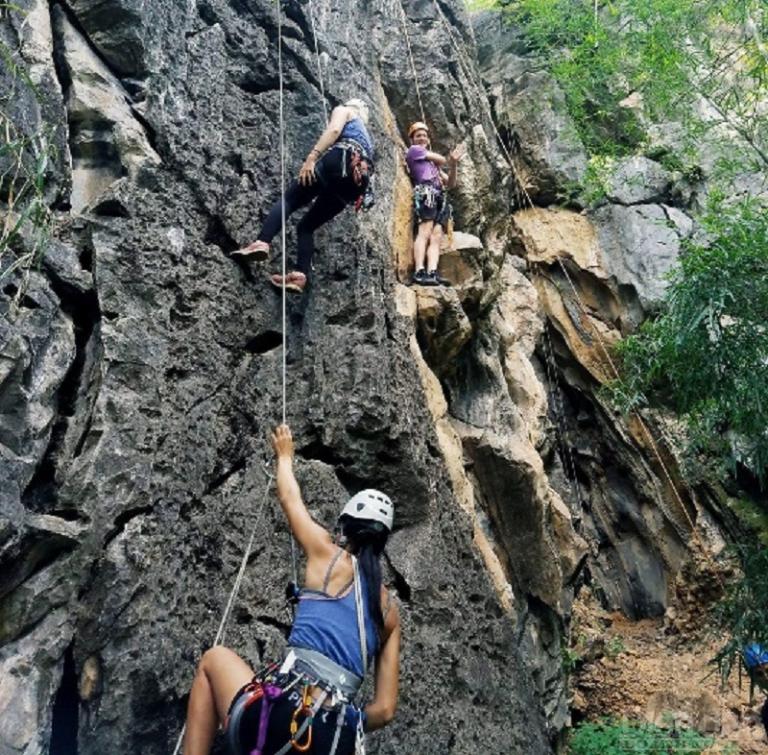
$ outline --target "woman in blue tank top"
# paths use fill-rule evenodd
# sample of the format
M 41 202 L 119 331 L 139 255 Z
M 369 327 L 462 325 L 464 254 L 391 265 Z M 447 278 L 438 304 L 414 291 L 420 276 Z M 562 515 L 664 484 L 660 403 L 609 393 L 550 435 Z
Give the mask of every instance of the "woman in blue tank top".
M 368 107 L 364 101 L 354 98 L 333 109 L 328 125 L 302 164 L 297 181 L 293 180 L 286 191 L 282 201 L 278 200 L 271 208 L 256 241 L 232 254 L 258 261 L 268 260 L 270 242 L 282 230 L 283 204 L 286 218 L 298 209 L 315 201 L 296 227 L 298 252 L 296 269 L 287 273 L 284 281 L 281 273 L 269 276 L 274 286 L 301 293 L 309 277 L 314 249 L 313 234 L 318 228 L 332 219 L 350 203 L 367 208 L 373 203 L 370 180 L 373 172 L 374 145 L 366 125 L 368 121 Z
M 384 726 L 393 719 L 398 698 L 400 629 L 399 611 L 381 582 L 380 557 L 392 528 L 393 508 L 389 497 L 375 490 L 363 490 L 348 501 L 338 519 L 342 537 L 338 545 L 329 531 L 313 520 L 303 502 L 293 470 L 294 445 L 289 427 L 281 424 L 271 436 L 275 453 L 277 494 L 293 534 L 307 556 L 306 572 L 285 658 L 256 674 L 235 652 L 221 646 L 207 650 L 200 661 L 188 705 L 183 755 L 208 755 L 219 723 L 224 727 L 231 755 L 286 755 L 294 750 L 315 755 L 349 755 L 361 751 L 364 733 Z M 366 673 L 375 659 L 374 699 L 364 707 L 357 707 L 355 698 Z

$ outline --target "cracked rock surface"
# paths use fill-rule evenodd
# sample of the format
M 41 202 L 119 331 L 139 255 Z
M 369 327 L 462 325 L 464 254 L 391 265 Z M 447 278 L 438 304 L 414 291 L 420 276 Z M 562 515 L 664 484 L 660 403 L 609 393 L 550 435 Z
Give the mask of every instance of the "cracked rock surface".
M 330 527 L 350 492 L 379 486 L 396 501 L 396 529 L 388 548 L 388 579 L 400 598 L 404 627 L 400 708 L 394 724 L 368 738 L 371 753 L 553 753 L 569 720 L 567 683 L 561 661 L 574 594 L 586 579 L 607 608 L 635 616 L 663 614 L 686 551 L 688 517 L 698 513 L 690 497 L 673 506 L 644 434 L 603 405 L 598 388 L 610 376 L 594 332 L 612 344 L 658 305 L 665 278 L 693 224 L 669 196 L 668 180 L 657 165 L 628 165 L 612 200 L 590 215 L 542 208 L 511 213 L 518 187 L 504 168 L 489 114 L 517 135 L 529 188 L 544 203 L 582 174 L 587 161 L 556 91 L 541 87 L 530 61 L 485 33 L 478 41 L 459 0 L 404 3 L 423 104 L 440 152 L 463 140 L 468 149 L 454 198 L 457 231 L 440 264 L 454 288 L 408 289 L 412 225 L 409 182 L 402 162 L 403 135 L 419 114 L 399 4 L 313 0 L 321 83 L 308 3 L 283 2 L 285 144 L 288 171 L 293 175 L 324 125 L 321 82 L 331 106 L 357 95 L 368 98 L 377 150 L 376 205 L 368 214 L 345 213 L 318 233 L 314 275 L 303 297 L 289 299 L 284 341 L 280 300 L 265 275 L 280 264 L 279 242 L 264 266 L 235 261 L 228 254 L 253 238 L 280 187 L 276 10 L 268 0 L 196 0 L 190 3 L 75 0 L 62 4 L 30 0 L 23 6 L 43 22 L 35 31 L 3 18 L 0 29 L 41 83 L 41 99 L 20 102 L 17 116 L 32 130 L 51 123 L 61 145 L 47 181 L 56 222 L 38 270 L 4 270 L 0 295 L 0 755 L 36 755 L 76 739 L 78 755 L 115 751 L 167 755 L 176 743 L 196 662 L 213 639 L 248 538 L 255 531 L 254 550 L 224 640 L 255 665 L 280 656 L 291 619 L 282 595 L 291 570 L 288 532 L 270 485 L 267 432 L 282 416 L 282 348 L 286 347 L 287 416 L 297 442 L 297 473 L 311 513 Z M 545 99 L 536 122 L 522 117 L 537 97 Z M 295 219 L 288 223 L 289 254 L 295 249 Z

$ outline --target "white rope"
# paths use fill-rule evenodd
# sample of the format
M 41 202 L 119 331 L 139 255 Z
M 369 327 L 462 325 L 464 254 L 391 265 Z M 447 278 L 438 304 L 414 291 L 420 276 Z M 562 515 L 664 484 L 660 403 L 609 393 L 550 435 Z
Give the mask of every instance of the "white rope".
M 258 529 L 261 523 L 262 517 L 269 495 L 269 491 L 273 481 L 273 476 L 268 473 L 267 482 L 261 504 L 254 517 L 254 524 L 246 547 L 231 591 L 212 645 L 214 647 L 223 643 L 227 625 L 245 573 Z M 172 755 L 177 755 L 181 751 L 184 735 L 186 731 L 186 725 L 183 725 Z
M 286 425 L 287 385 L 287 292 L 286 286 L 287 266 L 286 239 L 285 188 L 286 184 L 285 155 L 284 100 L 284 84 L 282 42 L 282 17 L 280 5 L 281 0 L 276 0 L 276 5 L 278 20 L 278 60 L 279 82 L 279 125 L 280 137 L 281 189 L 282 201 L 281 205 L 282 221 L 281 241 L 282 249 L 282 330 L 283 334 L 282 357 L 282 424 Z M 296 546 L 295 539 L 291 530 L 291 547 L 292 571 L 295 588 L 298 588 L 298 572 Z
M 286 250 L 286 233 L 285 188 L 286 183 L 285 172 L 284 95 L 284 85 L 282 47 L 282 17 L 280 4 L 281 0 L 275 0 L 278 24 L 278 62 L 279 84 L 279 134 L 281 185 L 281 212 L 282 226 L 281 235 L 282 257 L 282 297 L 281 301 L 282 315 L 282 331 L 283 335 L 282 344 L 282 424 L 286 424 L 287 382 L 286 376 L 287 370 L 287 328 L 286 279 L 287 273 Z
M 329 120 L 329 116 L 326 98 L 324 81 L 323 77 L 321 60 L 319 51 L 318 38 L 315 25 L 312 0 L 309 0 L 308 5 L 310 22 L 313 36 L 319 84 L 320 84 L 322 102 L 326 124 Z
M 418 76 L 416 69 L 407 25 L 408 19 L 403 5 L 402 0 L 398 0 L 398 4 L 401 12 L 401 19 L 409 57 L 414 80 L 417 98 L 421 115 L 422 122 L 426 123 L 426 119 L 419 87 Z

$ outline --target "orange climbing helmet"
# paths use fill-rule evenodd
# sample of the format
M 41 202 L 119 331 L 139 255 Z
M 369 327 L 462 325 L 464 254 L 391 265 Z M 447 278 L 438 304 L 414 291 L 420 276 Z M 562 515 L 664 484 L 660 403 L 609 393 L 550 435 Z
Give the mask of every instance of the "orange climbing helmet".
M 413 133 L 419 130 L 426 130 L 428 137 L 430 133 L 429 127 L 425 123 L 420 121 L 415 121 L 417 122 L 412 123 L 408 130 L 408 135 L 409 139 L 412 138 Z

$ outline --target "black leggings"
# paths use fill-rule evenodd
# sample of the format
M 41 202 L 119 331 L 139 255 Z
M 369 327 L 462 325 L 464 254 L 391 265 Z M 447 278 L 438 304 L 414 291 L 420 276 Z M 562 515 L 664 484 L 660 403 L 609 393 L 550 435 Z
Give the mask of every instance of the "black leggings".
M 290 739 L 290 725 L 294 710 L 300 705 L 301 688 L 295 688 L 273 701 L 269 715 L 266 741 L 262 755 L 275 755 Z M 312 745 L 305 755 L 327 755 L 331 749 L 337 725 L 337 711 L 321 709 L 315 718 L 312 727 Z M 248 707 L 241 720 L 240 730 L 241 752 L 235 755 L 248 755 L 256 744 L 259 730 L 262 698 Z M 355 748 L 356 732 L 354 728 L 346 724 L 342 727 L 335 755 L 353 755 Z M 240 696 L 245 692 L 240 692 L 233 700 L 230 711 Z M 306 741 L 306 733 L 301 737 L 300 742 Z M 295 750 L 290 751 L 295 754 Z
M 297 269 L 309 276 L 314 249 L 313 234 L 321 226 L 332 219 L 364 192 L 364 186 L 357 186 L 343 162 L 346 158 L 345 150 L 334 148 L 326 153 L 316 166 L 317 181 L 305 186 L 293 179 L 283 197 L 286 219 L 294 212 L 316 198 L 314 203 L 297 225 L 297 244 L 298 248 Z M 269 243 L 282 228 L 282 202 L 278 199 L 270 210 L 257 239 Z
M 766 736 L 768 736 L 768 698 L 767 698 L 763 705 L 761 711 L 761 719 L 764 726 L 766 732 Z

